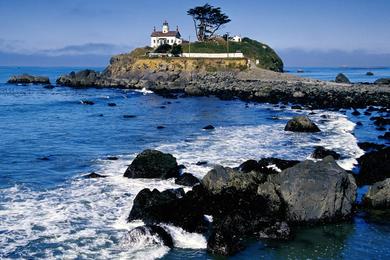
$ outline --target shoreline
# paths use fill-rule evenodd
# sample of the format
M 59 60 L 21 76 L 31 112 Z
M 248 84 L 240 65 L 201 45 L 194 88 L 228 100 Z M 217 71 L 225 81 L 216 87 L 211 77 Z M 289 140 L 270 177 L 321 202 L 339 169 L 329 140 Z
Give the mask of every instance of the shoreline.
M 190 96 L 206 96 L 213 95 L 222 99 L 228 100 L 237 98 L 246 101 L 264 103 L 290 103 L 303 105 L 310 109 L 359 108 L 370 106 L 378 106 L 390 108 L 390 87 L 386 85 L 356 83 L 352 84 L 337 83 L 303 78 L 292 75 L 254 68 L 244 71 L 203 72 L 161 71 L 142 70 L 121 72 L 114 71 L 110 66 L 101 73 L 90 70 L 86 70 L 61 76 L 57 80 L 57 85 L 78 88 L 86 88 L 90 87 L 99 88 L 142 89 L 150 90 L 161 96 L 172 97 L 176 94 L 182 94 Z

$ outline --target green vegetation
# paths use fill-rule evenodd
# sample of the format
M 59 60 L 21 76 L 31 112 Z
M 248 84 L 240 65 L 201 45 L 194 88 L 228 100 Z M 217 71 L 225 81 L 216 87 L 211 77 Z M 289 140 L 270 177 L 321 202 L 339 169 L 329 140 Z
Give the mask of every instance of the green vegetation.
M 239 51 L 243 53 L 245 57 L 250 59 L 254 62 L 258 61 L 257 67 L 275 71 L 282 72 L 283 70 L 283 63 L 281 59 L 274 50 L 267 45 L 251 39 L 249 38 L 243 38 L 241 42 L 229 42 L 229 52 L 231 53 Z M 219 39 L 214 41 L 200 42 L 191 43 L 191 53 L 227 53 L 227 43 L 224 39 Z M 183 52 L 189 52 L 189 44 L 182 44 Z

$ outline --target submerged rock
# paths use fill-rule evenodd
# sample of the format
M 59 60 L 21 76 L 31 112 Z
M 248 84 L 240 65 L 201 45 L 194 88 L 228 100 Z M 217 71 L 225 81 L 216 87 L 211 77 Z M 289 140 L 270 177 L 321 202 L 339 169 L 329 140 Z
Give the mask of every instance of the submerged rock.
M 357 159 L 359 163 L 360 167 L 360 171 L 358 175 L 356 175 L 357 184 L 360 186 L 373 184 L 377 182 L 382 181 L 390 177 L 390 147 L 386 147 L 380 150 L 367 153 L 359 158 Z
M 108 176 L 98 174 L 94 172 L 93 172 L 89 174 L 84 176 L 86 178 L 105 178 Z
M 377 144 L 369 142 L 359 142 L 358 145 L 362 150 L 370 152 L 370 151 L 379 150 L 385 147 L 385 145 L 381 144 Z
M 92 101 L 88 100 L 83 100 L 82 99 L 81 104 L 88 105 L 93 105 L 96 104 Z
M 337 83 L 350 83 L 350 81 L 347 76 L 346 76 L 342 73 L 340 73 L 336 76 L 335 81 Z
M 363 201 L 364 205 L 370 208 L 377 209 L 390 209 L 390 178 L 380 182 L 374 183 L 369 189 L 366 195 L 364 196 Z
M 215 129 L 215 127 L 211 125 L 208 125 L 202 128 L 205 130 L 211 130 Z
M 293 222 L 311 222 L 334 221 L 342 220 L 351 216 L 356 196 L 356 186 L 354 178 L 339 166 L 330 155 L 321 161 L 315 162 L 309 160 L 305 161 L 285 170 L 276 176 L 273 180 L 278 186 L 279 193 L 286 206 L 286 220 Z
M 373 76 L 374 74 L 374 73 L 369 71 L 369 72 L 366 73 L 366 76 Z
M 179 168 L 175 157 L 170 154 L 165 153 L 155 150 L 150 150 L 148 149 L 137 155 L 133 161 L 124 174 L 124 177 L 133 178 L 157 178 L 166 179 L 180 176 L 179 175 Z
M 315 159 L 322 159 L 328 156 L 331 156 L 336 160 L 340 159 L 340 154 L 331 150 L 329 150 L 321 146 L 317 146 L 311 156 L 312 157 Z
M 307 116 L 295 116 L 294 118 L 289 121 L 288 122 L 284 129 L 285 131 L 300 132 L 320 132 L 320 130 L 317 125 L 312 122 Z
M 192 175 L 193 174 L 188 173 L 184 173 L 175 179 L 175 184 L 186 186 L 190 186 L 191 187 L 195 185 L 200 183 L 199 179 Z
M 38 76 L 33 76 L 28 74 L 24 74 L 22 75 L 18 75 L 10 77 L 7 83 L 12 84 L 50 84 L 50 81 L 48 77 Z
M 132 246 L 144 246 L 152 244 L 157 245 L 164 245 L 168 247 L 173 248 L 174 244 L 171 235 L 163 228 L 159 226 L 155 225 L 146 225 L 144 226 L 137 227 L 129 231 L 127 238 L 127 242 Z

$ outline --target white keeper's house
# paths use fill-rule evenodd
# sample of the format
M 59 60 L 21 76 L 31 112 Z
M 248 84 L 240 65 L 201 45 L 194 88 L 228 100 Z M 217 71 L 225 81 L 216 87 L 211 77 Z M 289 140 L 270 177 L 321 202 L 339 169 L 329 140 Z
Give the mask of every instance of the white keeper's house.
M 169 30 L 169 26 L 167 21 L 165 21 L 162 27 L 162 31 L 156 31 L 155 27 L 151 35 L 151 43 L 150 47 L 155 48 L 161 45 L 166 44 L 172 45 L 176 44 L 178 45 L 182 43 L 181 35 L 179 31 L 179 30 L 178 26 L 175 31 L 171 31 Z

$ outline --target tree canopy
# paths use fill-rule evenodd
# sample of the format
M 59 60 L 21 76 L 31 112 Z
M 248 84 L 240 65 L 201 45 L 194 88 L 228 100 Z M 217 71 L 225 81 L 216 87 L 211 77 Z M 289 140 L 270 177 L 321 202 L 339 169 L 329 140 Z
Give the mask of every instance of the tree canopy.
M 188 10 L 187 13 L 188 15 L 192 16 L 194 23 L 195 28 L 197 37 L 199 41 L 205 41 L 211 39 L 214 35 L 221 27 L 223 25 L 231 21 L 227 15 L 223 13 L 219 7 L 215 7 L 208 4 L 202 6 L 198 6 Z

